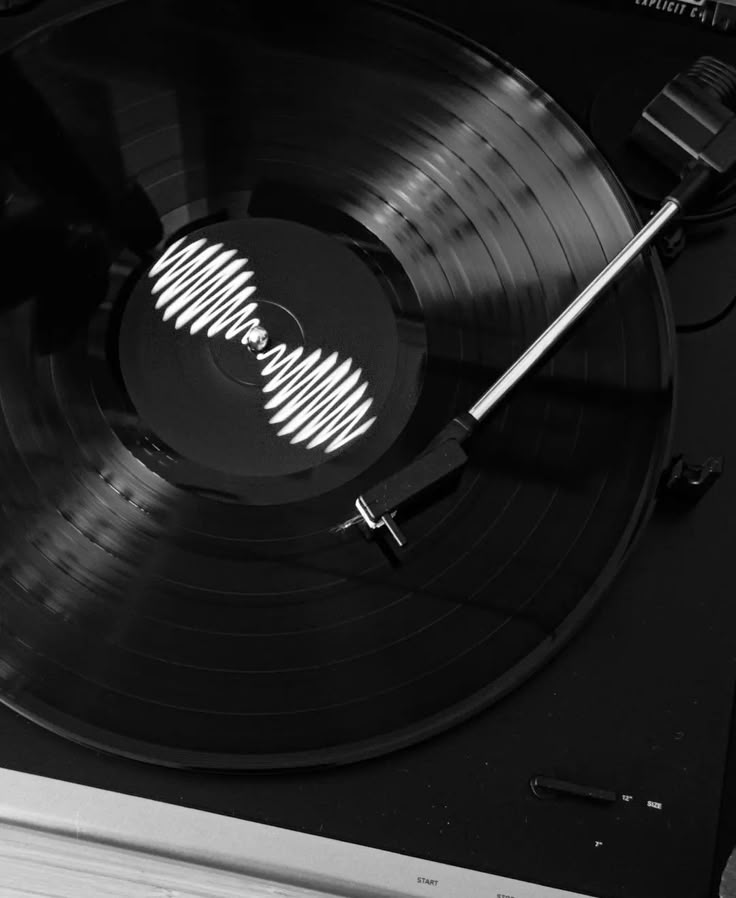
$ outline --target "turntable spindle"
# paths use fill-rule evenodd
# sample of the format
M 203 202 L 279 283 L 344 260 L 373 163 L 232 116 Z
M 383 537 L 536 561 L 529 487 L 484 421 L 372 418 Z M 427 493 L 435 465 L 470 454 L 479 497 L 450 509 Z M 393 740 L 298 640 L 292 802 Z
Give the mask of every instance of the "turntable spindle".
M 246 337 L 245 343 L 248 349 L 255 354 L 265 351 L 269 343 L 270 338 L 267 330 L 263 327 L 259 325 L 251 328 Z

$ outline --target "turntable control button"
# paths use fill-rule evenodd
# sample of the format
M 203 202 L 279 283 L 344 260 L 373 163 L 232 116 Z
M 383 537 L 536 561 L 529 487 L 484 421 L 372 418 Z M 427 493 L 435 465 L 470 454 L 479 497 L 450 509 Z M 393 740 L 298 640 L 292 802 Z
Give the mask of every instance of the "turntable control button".
M 603 803 L 612 803 L 617 801 L 617 794 L 613 791 L 543 776 L 534 776 L 530 781 L 530 786 L 533 794 L 539 799 L 550 799 L 564 797 L 578 798 Z

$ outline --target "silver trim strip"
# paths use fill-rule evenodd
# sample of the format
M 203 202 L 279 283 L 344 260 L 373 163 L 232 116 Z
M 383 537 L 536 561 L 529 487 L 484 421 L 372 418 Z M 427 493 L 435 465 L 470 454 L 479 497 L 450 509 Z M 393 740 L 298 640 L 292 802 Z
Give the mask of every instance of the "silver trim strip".
M 31 775 L 0 769 L 0 867 L 3 871 L 0 891 L 3 896 L 26 895 L 33 869 L 49 866 L 48 895 L 80 898 L 103 894 L 128 898 L 140 896 L 243 896 L 304 898 L 308 895 L 371 896 L 431 896 L 435 898 L 472 898 L 476 896 L 523 898 L 573 898 L 573 893 L 306 834 Z M 23 876 L 23 892 L 9 891 L 14 876 Z

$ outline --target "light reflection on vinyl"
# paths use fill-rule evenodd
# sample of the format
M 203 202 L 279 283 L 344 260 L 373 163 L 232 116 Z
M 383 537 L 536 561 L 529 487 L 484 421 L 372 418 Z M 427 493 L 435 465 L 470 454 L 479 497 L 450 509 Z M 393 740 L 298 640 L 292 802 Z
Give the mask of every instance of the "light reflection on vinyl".
M 538 88 L 490 53 L 421 21 L 376 4 L 321 3 L 283 17 L 276 6 L 223 2 L 162 4 L 130 0 L 52 28 L 6 55 L 0 70 L 0 107 L 9 130 L 0 183 L 14 184 L 3 223 L 31 280 L 8 285 L 0 317 L 0 699 L 69 738 L 154 762 L 195 767 L 258 769 L 342 763 L 392 750 L 445 729 L 508 693 L 558 648 L 596 604 L 644 518 L 668 447 L 674 351 L 666 302 L 655 266 L 642 260 L 540 370 L 474 435 L 463 475 L 401 519 L 411 547 L 399 557 L 355 530 L 334 534 L 362 491 L 411 459 L 453 415 L 465 409 L 624 244 L 636 221 L 620 189 L 586 138 Z M 157 310 L 150 267 L 177 238 L 231 248 L 253 270 L 259 319 L 277 346 L 333 354 L 368 386 L 355 403 L 372 425 L 329 453 L 280 436 L 264 401 L 262 363 L 239 339 L 176 327 Z M 43 276 L 44 258 L 58 266 L 53 284 Z

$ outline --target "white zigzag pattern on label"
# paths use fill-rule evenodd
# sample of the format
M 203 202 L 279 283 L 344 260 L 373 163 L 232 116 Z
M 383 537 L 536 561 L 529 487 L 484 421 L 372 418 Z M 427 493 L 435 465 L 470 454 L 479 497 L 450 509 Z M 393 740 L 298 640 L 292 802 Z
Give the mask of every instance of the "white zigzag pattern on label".
M 251 329 L 259 325 L 258 318 L 251 317 L 257 308 L 257 303 L 247 301 L 256 291 L 255 285 L 246 285 L 253 275 L 252 271 L 243 270 L 247 264 L 247 259 L 238 258 L 236 250 L 224 249 L 222 244 L 209 244 L 205 238 L 187 244 L 184 238 L 173 243 L 150 270 L 149 277 L 158 277 L 153 287 L 154 295 L 159 294 L 155 304 L 156 309 L 164 308 L 163 319 L 167 321 L 175 316 L 175 327 L 179 329 L 190 323 L 190 333 L 194 334 L 207 327 L 207 337 L 212 337 L 225 329 L 225 339 L 230 340 L 242 333 L 242 343 L 246 342 Z
M 374 399 L 365 396 L 369 384 L 361 379 L 362 369 L 355 367 L 351 357 L 341 361 L 336 351 L 328 355 L 317 349 L 306 355 L 303 346 L 292 350 L 282 343 L 256 356 L 263 364 L 264 394 L 271 395 L 264 408 L 279 410 L 268 420 L 275 425 L 282 425 L 277 434 L 289 437 L 292 444 L 305 442 L 308 449 L 321 446 L 326 453 L 335 451 L 366 432 L 376 422 L 376 417 L 365 419 Z M 173 243 L 150 269 L 149 278 L 156 278 L 153 288 L 156 309 L 163 309 L 163 321 L 174 319 L 176 329 L 188 326 L 192 336 L 206 328 L 206 337 L 211 338 L 223 331 L 227 341 L 240 336 L 242 345 L 246 343 L 251 330 L 261 324 L 256 314 L 259 304 L 250 300 L 257 288 L 250 281 L 255 272 L 244 270 L 249 260 L 238 257 L 236 250 L 225 249 L 223 244 L 209 244 L 205 238 L 190 242 L 183 238 Z

